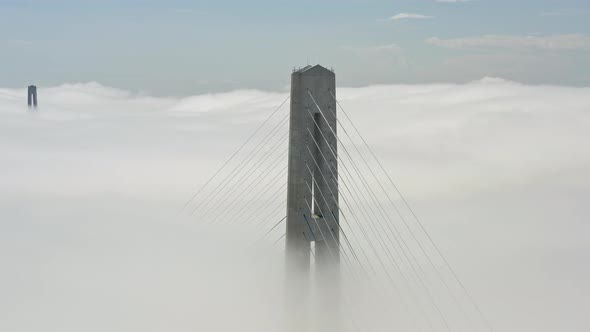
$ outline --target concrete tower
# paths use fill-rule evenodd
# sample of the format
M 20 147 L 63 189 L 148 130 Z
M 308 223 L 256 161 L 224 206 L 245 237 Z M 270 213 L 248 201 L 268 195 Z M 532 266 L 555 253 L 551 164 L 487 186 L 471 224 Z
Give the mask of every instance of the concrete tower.
M 31 107 L 33 106 L 36 107 L 38 106 L 37 95 L 37 90 L 36 86 L 32 85 L 28 87 L 28 106 Z
M 335 83 L 335 73 L 317 64 L 298 70 L 292 73 L 291 94 L 289 151 L 286 235 L 287 290 L 287 322 L 293 331 L 308 331 L 309 310 L 308 312 L 310 281 L 315 280 L 315 300 L 312 305 L 316 330 L 326 332 L 337 331 L 336 325 L 338 306 L 338 274 L 340 256 L 339 247 L 337 160 L 337 155 Z M 310 273 L 311 242 L 315 244 L 316 275 L 311 278 Z

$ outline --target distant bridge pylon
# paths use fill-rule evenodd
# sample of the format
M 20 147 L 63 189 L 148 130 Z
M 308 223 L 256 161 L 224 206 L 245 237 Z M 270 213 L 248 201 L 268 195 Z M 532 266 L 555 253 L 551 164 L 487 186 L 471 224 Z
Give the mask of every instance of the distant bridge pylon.
M 28 87 L 28 97 L 27 99 L 29 108 L 30 107 L 36 107 L 38 106 L 37 91 L 37 87 L 33 85 L 32 85 Z

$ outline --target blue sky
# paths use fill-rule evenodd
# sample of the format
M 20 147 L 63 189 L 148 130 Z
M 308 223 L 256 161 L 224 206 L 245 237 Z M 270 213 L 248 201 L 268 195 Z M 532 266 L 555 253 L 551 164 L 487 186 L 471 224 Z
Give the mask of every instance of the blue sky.
M 396 83 L 463 82 L 493 76 L 533 84 L 590 85 L 590 2 L 581 0 L 541 1 L 478 0 L 451 2 L 439 2 L 434 0 L 394 1 L 371 0 L 237 1 L 144 1 L 0 0 L 0 86 L 19 87 L 34 82 L 41 85 L 94 81 L 116 87 L 165 95 L 250 88 L 277 90 L 287 86 L 291 67 L 317 62 L 336 68 L 340 85 L 353 86 Z

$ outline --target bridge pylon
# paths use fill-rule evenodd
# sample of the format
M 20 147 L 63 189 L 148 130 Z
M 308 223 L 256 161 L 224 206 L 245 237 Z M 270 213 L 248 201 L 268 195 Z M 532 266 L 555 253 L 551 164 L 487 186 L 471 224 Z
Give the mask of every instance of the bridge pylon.
M 286 318 L 290 331 L 297 332 L 313 330 L 328 332 L 338 332 L 340 239 L 338 199 L 337 120 L 335 73 L 319 65 L 297 69 L 292 73 L 291 88 L 287 203 L 286 236 L 287 294 Z M 311 258 L 313 254 L 315 265 L 313 269 L 315 274 L 311 275 Z M 310 288 L 314 288 L 314 298 L 310 294 Z
M 36 86 L 32 85 L 28 87 L 27 96 L 27 102 L 29 107 L 36 107 L 38 106 L 37 95 L 37 90 Z

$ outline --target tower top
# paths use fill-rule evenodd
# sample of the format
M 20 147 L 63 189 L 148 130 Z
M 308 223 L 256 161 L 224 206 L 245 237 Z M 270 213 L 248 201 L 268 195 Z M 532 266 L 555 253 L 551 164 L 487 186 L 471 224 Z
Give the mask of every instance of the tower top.
M 324 67 L 318 64 L 313 66 L 309 65 L 306 66 L 302 68 L 294 69 L 294 73 L 301 74 L 316 74 L 328 73 L 332 75 L 334 75 L 334 71 L 332 68 L 331 70 Z

